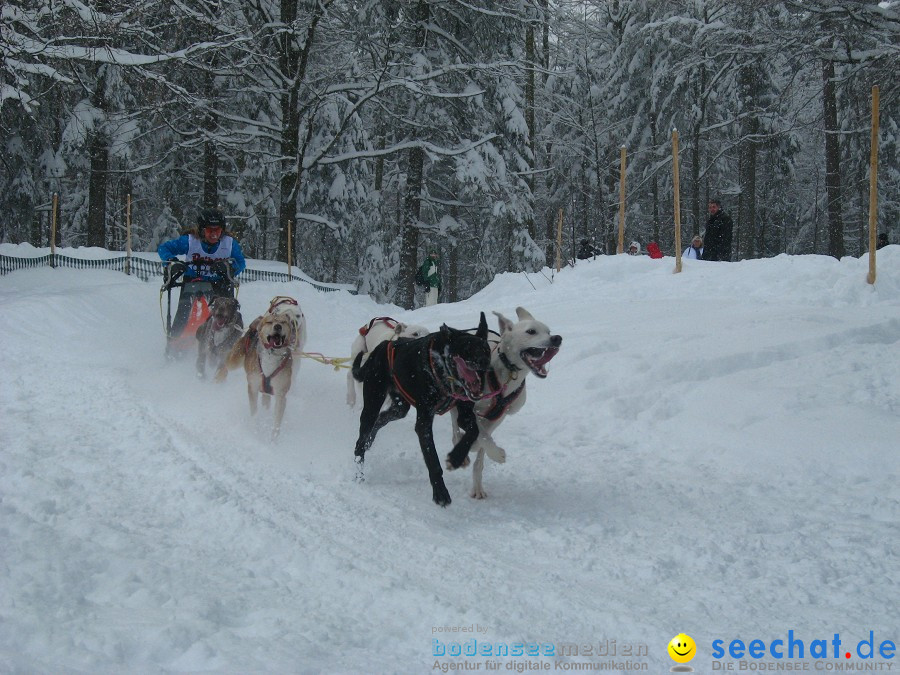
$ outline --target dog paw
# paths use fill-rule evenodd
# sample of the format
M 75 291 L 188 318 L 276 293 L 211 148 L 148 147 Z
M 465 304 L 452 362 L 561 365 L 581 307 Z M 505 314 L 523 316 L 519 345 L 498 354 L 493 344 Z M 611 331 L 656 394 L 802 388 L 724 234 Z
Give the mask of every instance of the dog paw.
M 486 452 L 487 456 L 497 463 L 505 463 L 506 459 L 506 452 L 504 448 L 497 446 L 486 448 Z
M 448 491 L 444 485 L 435 485 L 433 488 L 433 501 L 440 506 L 446 508 L 452 501 Z
M 479 500 L 484 499 L 488 496 L 486 492 L 482 489 L 477 489 L 473 488 L 470 492 L 470 497 L 474 498 Z
M 227 369 L 223 366 L 218 369 L 214 378 L 215 382 L 220 383 L 225 381 L 227 377 L 227 373 L 228 373 Z
M 468 466 L 470 462 L 469 456 L 465 456 L 460 464 L 454 465 L 451 455 L 448 454 L 445 461 L 445 467 L 448 471 L 452 471 L 459 468 L 464 468 Z

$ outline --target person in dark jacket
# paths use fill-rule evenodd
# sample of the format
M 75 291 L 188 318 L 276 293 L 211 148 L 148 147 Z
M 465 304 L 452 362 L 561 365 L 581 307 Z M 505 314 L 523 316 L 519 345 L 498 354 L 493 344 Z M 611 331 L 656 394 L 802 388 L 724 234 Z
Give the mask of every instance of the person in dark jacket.
M 441 288 L 441 281 L 439 271 L 439 253 L 435 250 L 431 250 L 429 254 L 425 259 L 422 264 L 419 271 L 419 276 L 424 280 L 425 294 L 425 306 L 431 306 L 437 304 L 438 299 Z
M 588 239 L 582 239 L 580 242 L 580 247 L 576 255 L 576 259 L 582 260 L 589 259 L 597 255 L 598 252 Z
M 704 240 L 703 260 L 722 261 L 731 261 L 733 223 L 729 215 L 722 209 L 720 200 L 712 199 L 708 205 L 709 218 L 706 225 Z

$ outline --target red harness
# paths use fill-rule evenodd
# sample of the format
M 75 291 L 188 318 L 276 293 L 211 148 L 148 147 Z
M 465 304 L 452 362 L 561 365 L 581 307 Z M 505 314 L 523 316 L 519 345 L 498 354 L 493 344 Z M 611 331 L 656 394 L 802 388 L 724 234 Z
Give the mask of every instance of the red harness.
M 391 329 L 395 329 L 398 324 L 397 321 L 389 317 L 378 317 L 372 319 L 369 323 L 359 328 L 359 335 L 366 336 L 376 323 L 383 323 Z
M 298 306 L 298 302 L 294 299 L 290 297 L 286 296 L 276 296 L 271 302 L 267 313 L 271 313 L 275 308 L 283 304 L 286 304 L 294 306 Z
M 271 383 L 271 379 L 273 378 L 279 373 L 292 361 L 291 352 L 288 350 L 283 357 L 281 361 L 274 371 L 268 376 L 264 373 L 261 361 L 261 357 L 257 353 L 258 362 L 260 370 L 262 382 L 261 389 L 262 393 L 270 394 L 274 394 Z
M 468 398 L 449 391 L 441 385 L 441 380 L 436 371 L 432 347 L 434 340 L 433 336 L 428 344 L 429 364 L 432 376 L 439 390 L 443 397 L 435 408 L 435 413 L 441 416 L 453 407 L 457 400 L 469 400 Z M 403 398 L 412 406 L 417 407 L 416 401 L 408 391 L 400 384 L 394 368 L 395 352 L 395 342 L 387 342 L 387 357 L 390 374 L 394 385 Z M 498 416 L 512 403 L 518 395 L 518 391 L 508 398 Z M 483 398 L 494 397 L 501 393 L 498 381 L 496 388 L 492 388 L 492 392 Z M 491 412 L 497 407 L 496 403 L 490 408 Z
M 504 388 L 500 383 L 495 371 L 492 368 L 489 376 L 489 382 L 492 393 L 493 401 L 491 407 L 478 415 L 490 421 L 495 421 L 503 416 L 508 407 L 515 401 L 524 390 L 525 383 L 508 396 L 503 396 Z

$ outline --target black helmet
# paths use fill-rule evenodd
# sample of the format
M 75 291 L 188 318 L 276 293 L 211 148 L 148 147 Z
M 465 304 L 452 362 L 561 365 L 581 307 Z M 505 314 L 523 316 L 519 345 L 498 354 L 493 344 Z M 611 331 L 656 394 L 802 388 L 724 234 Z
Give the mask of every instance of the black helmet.
M 225 228 L 225 218 L 222 212 L 217 209 L 203 209 L 198 216 L 197 221 L 199 230 L 202 230 L 208 226 Z

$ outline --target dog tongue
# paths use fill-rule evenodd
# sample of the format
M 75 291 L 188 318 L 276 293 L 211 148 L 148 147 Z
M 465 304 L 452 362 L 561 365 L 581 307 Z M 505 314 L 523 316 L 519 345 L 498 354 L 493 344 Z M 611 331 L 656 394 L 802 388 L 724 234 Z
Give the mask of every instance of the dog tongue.
M 558 348 L 550 347 L 541 351 L 539 356 L 535 358 L 532 358 L 531 353 L 537 350 L 529 350 L 523 355 L 536 374 L 541 377 L 547 377 L 547 371 L 544 365 L 552 359 L 558 352 Z
M 467 363 L 459 356 L 454 356 L 454 360 L 459 376 L 463 379 L 466 384 L 466 388 L 469 393 L 477 395 L 481 394 L 481 379 L 478 375 L 477 371 L 469 367 Z
M 534 365 L 541 367 L 552 359 L 558 352 L 558 348 L 551 347 L 544 350 L 544 351 L 540 358 L 534 361 Z

